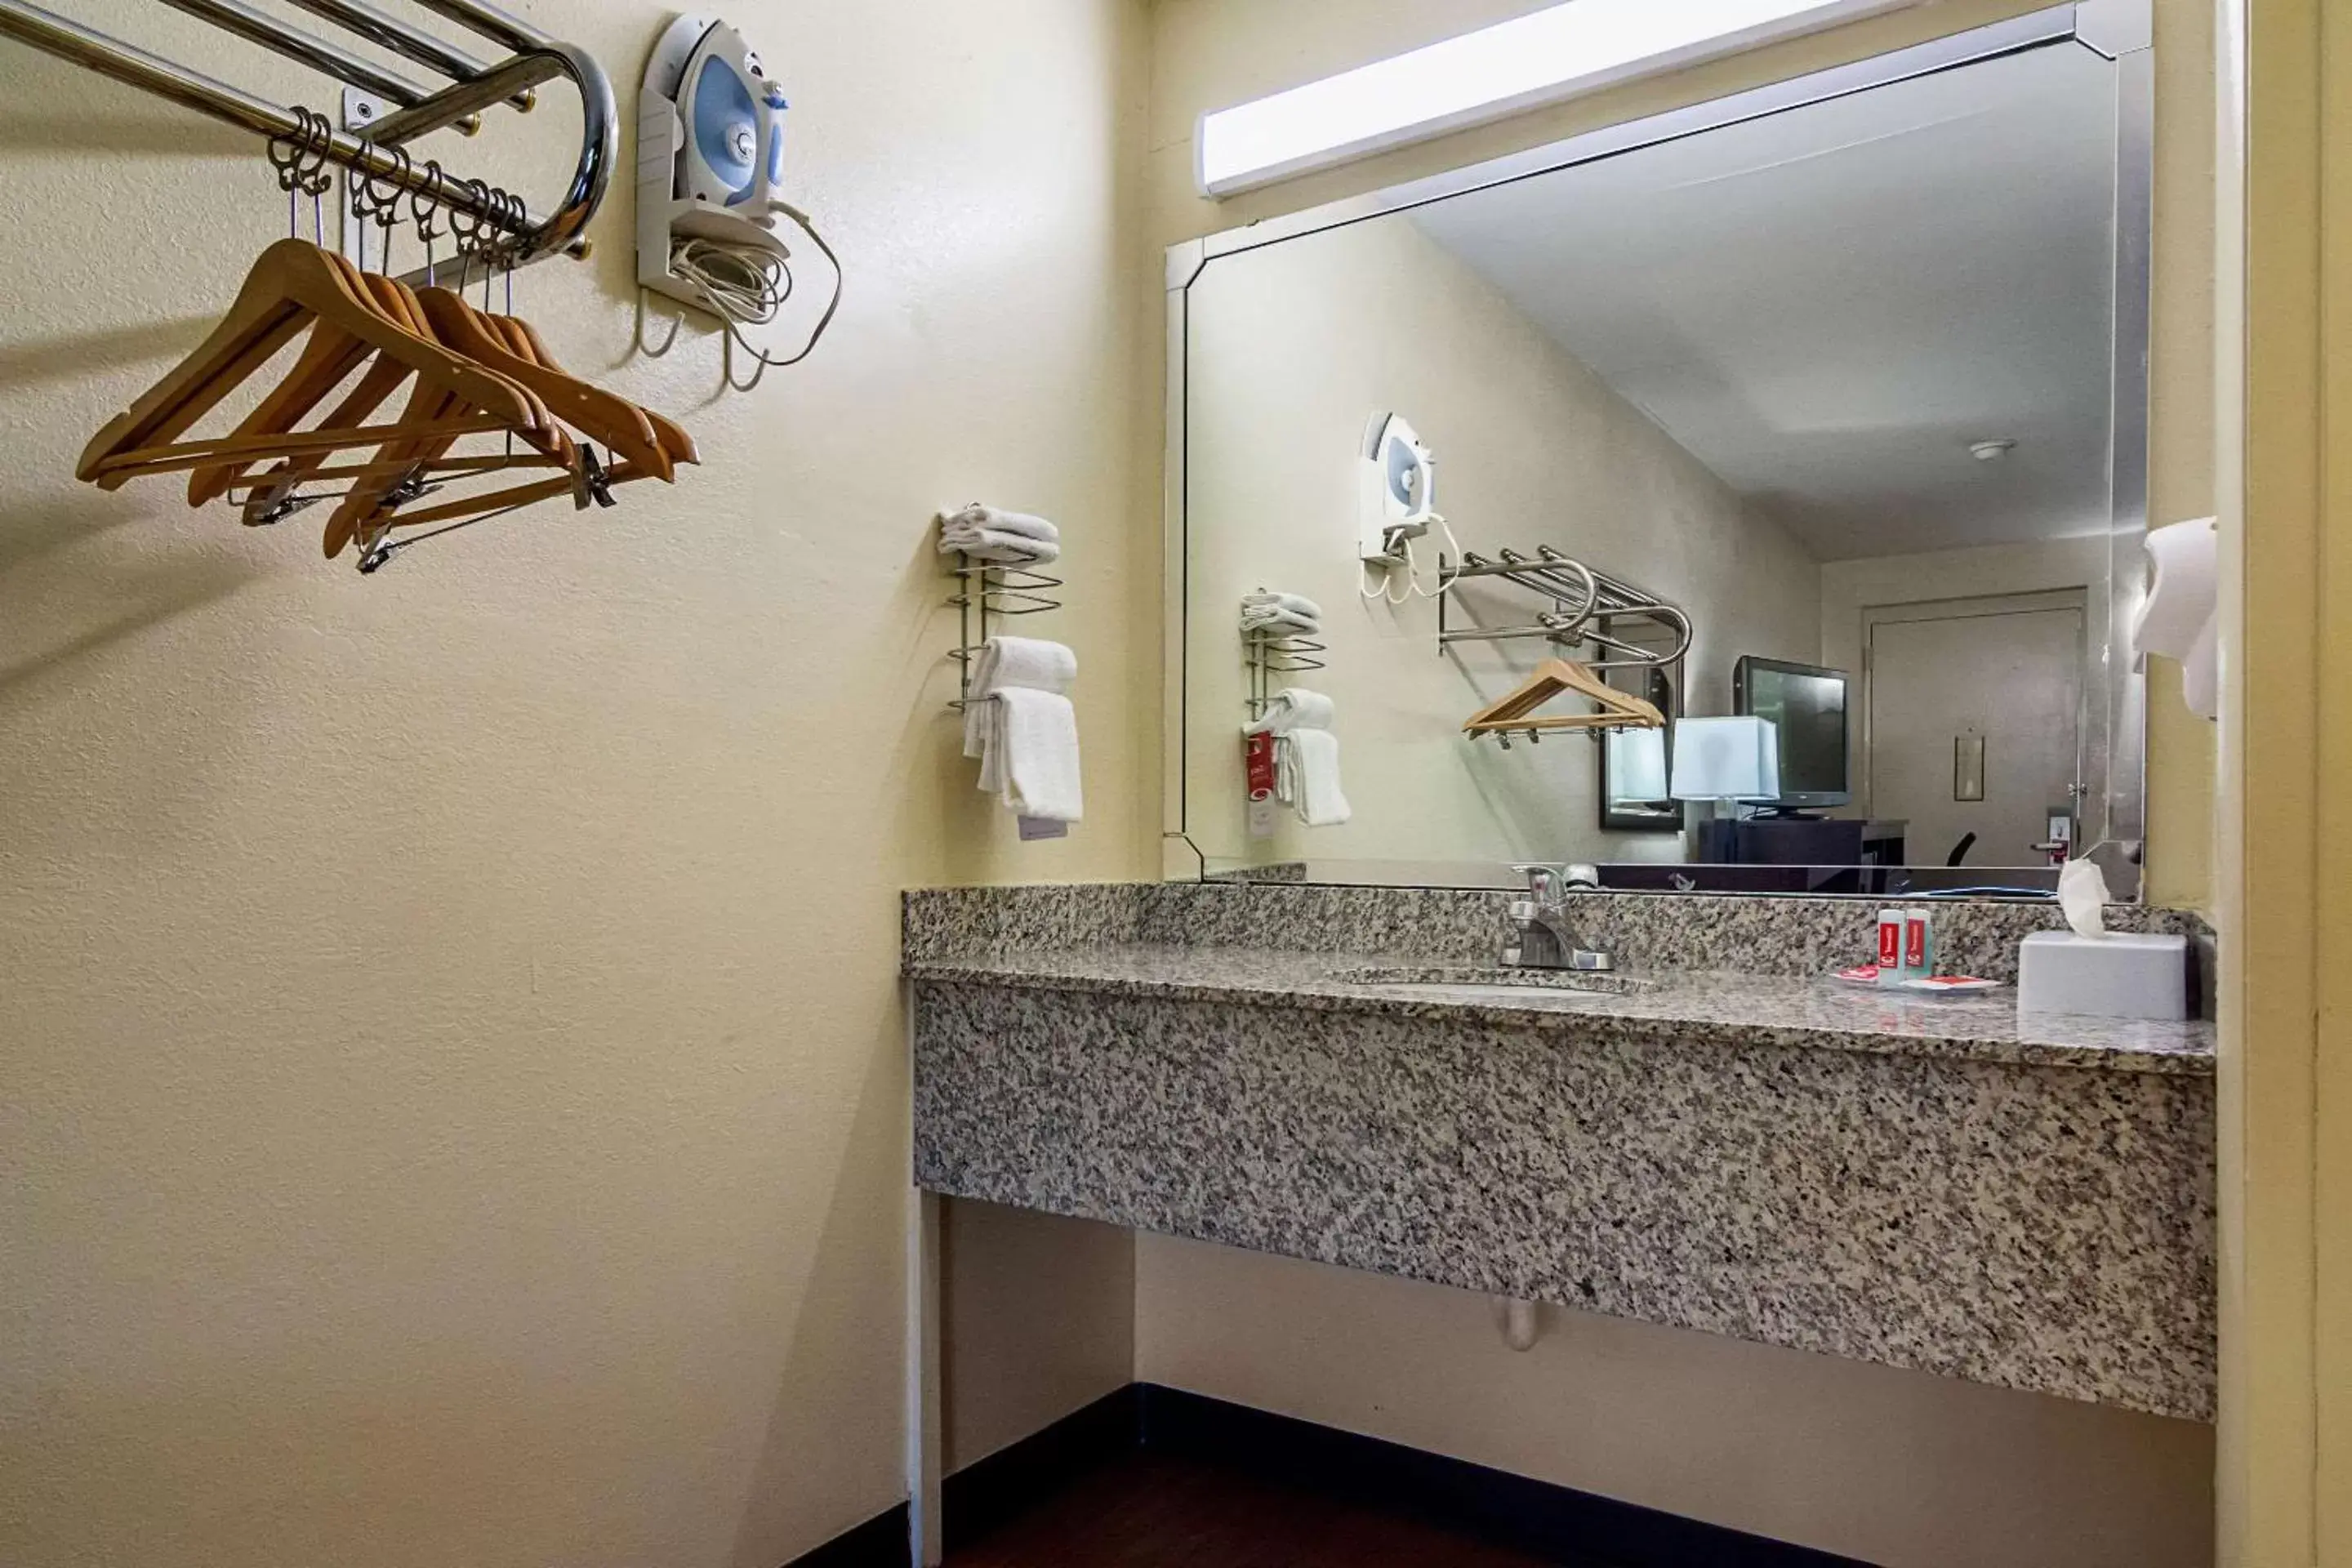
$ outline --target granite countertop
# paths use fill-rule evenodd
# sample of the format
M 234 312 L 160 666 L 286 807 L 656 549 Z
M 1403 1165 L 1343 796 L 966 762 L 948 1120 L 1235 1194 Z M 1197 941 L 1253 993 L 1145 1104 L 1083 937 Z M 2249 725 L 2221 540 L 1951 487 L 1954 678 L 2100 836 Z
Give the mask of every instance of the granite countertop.
M 1919 997 L 1882 994 L 1826 979 L 1710 971 L 1659 971 L 1657 990 L 1631 994 L 1537 989 L 1469 996 L 1452 985 L 1373 984 L 1345 977 L 1349 969 L 1429 968 L 1427 959 L 1392 953 L 1313 952 L 1239 946 L 1114 943 L 943 955 L 908 963 L 904 973 L 915 981 L 965 983 L 1029 990 L 1071 991 L 1457 1020 L 1535 1029 L 1573 1029 L 1581 1020 L 1611 1019 L 1613 1036 L 1688 1045 L 1763 1044 L 2026 1065 L 2210 1077 L 2214 1069 L 2214 1026 L 2205 1021 L 2162 1022 L 2057 1014 L 2019 1015 L 2013 987 L 1965 996 Z

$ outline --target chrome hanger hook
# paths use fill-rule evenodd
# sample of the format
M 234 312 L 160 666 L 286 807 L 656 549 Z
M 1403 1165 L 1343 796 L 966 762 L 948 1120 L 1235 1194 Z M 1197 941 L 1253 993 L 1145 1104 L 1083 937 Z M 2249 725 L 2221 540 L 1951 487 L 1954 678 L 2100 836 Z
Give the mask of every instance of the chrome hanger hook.
M 425 166 L 429 184 L 410 191 L 410 207 L 425 255 L 425 268 L 427 287 L 436 284 L 436 260 L 434 240 L 442 230 L 434 221 L 439 214 L 437 203 L 429 193 L 444 177 L 441 166 L 436 160 L 427 160 Z
M 383 186 L 364 158 L 351 194 L 353 211 L 362 223 L 373 222 L 380 231 L 380 267 L 389 274 L 391 241 L 404 192 L 403 182 L 413 171 L 413 162 L 404 147 L 382 147 L 371 142 L 362 143 L 363 150 L 388 157 L 398 165 L 398 173 Z
M 298 172 L 297 178 L 302 191 L 310 197 L 313 219 L 313 242 L 323 248 L 323 220 L 322 195 L 333 184 L 330 160 L 333 132 L 332 122 L 323 114 L 299 106 L 294 110 L 303 124 L 305 149 L 309 155 L 307 165 Z
M 478 208 L 469 211 L 466 207 L 452 205 L 446 214 L 457 254 L 464 261 L 478 260 L 481 257 L 483 220 Z M 478 204 L 488 205 L 489 186 L 479 178 L 468 178 L 463 186 Z M 461 264 L 458 287 L 463 287 L 465 268 Z
M 297 128 L 294 133 L 276 133 L 266 139 L 265 157 L 275 171 L 279 188 L 289 195 L 289 238 L 297 234 L 297 189 L 300 182 L 302 135 L 307 133 L 306 110 L 297 108 Z

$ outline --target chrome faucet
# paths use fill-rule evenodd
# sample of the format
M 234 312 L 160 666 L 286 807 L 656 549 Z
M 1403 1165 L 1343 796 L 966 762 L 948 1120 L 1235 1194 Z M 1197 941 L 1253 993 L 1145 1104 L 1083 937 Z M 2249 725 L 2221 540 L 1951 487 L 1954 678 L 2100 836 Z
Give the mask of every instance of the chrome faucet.
M 1614 954 L 1588 947 L 1569 924 L 1565 899 L 1572 887 L 1598 888 L 1598 876 L 1591 867 L 1531 862 L 1513 867 L 1528 879 L 1528 897 L 1511 904 L 1514 932 L 1506 943 L 1501 961 L 1506 967 L 1595 972 L 1614 971 Z

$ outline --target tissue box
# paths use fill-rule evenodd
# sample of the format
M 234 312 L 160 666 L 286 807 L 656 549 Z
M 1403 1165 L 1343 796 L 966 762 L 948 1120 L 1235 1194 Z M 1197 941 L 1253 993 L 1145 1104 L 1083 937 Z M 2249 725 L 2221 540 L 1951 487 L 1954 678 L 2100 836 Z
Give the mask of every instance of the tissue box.
M 2029 934 L 2021 945 L 2018 1006 L 2021 1012 L 2060 1012 L 2128 1018 L 2180 1019 L 2188 1017 L 2189 943 L 2184 936 L 2108 932 L 2093 938 L 2054 930 Z

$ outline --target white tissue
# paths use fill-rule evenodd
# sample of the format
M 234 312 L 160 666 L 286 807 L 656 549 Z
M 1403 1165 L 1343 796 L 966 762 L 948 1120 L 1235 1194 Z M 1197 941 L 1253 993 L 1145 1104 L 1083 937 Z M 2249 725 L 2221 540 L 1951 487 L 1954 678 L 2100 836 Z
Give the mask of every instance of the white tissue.
M 2074 932 L 2087 939 L 2104 935 L 2104 908 L 2110 895 L 2103 872 L 2095 862 L 2084 859 L 2068 860 L 2059 873 L 2057 894 L 2062 910 Z

